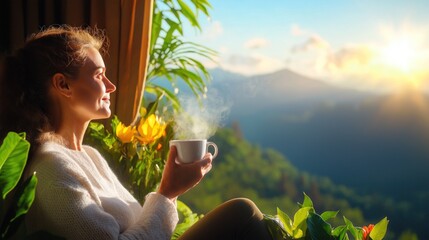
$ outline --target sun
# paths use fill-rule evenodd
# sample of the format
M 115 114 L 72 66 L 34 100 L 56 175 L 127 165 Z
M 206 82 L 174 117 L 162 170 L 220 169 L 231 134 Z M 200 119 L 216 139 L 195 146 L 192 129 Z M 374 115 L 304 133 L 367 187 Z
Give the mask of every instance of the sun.
M 399 90 L 410 89 L 418 89 L 423 90 L 427 88 L 427 82 L 429 74 L 427 66 L 429 52 L 426 44 L 426 31 L 416 28 L 408 27 L 401 30 L 391 31 L 385 33 L 383 42 L 375 48 L 372 69 L 372 74 L 375 81 L 384 82 L 386 88 Z
M 404 38 L 399 38 L 392 41 L 382 50 L 382 54 L 383 62 L 389 66 L 401 71 L 405 73 L 410 73 L 413 66 L 416 60 L 417 52 L 416 48 L 412 40 L 402 37 Z

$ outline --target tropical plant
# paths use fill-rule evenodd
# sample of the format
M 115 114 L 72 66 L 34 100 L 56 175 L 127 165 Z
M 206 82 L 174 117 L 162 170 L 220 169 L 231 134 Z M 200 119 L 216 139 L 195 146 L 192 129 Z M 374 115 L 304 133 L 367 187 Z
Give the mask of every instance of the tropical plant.
M 202 30 L 198 20 L 198 16 L 201 12 L 208 18 L 209 14 L 208 10 L 211 6 L 207 0 L 191 0 L 188 4 L 181 0 L 159 0 L 155 2 L 153 18 L 148 72 L 146 81 L 145 92 L 158 96 L 165 95 L 167 101 L 169 101 L 176 110 L 180 110 L 180 102 L 176 95 L 178 90 L 177 86 L 178 80 L 183 80 L 198 99 L 203 94 L 207 91 L 206 84 L 210 80 L 210 75 L 205 67 L 200 61 L 200 59 L 208 59 L 213 60 L 216 52 L 202 45 L 180 39 L 184 36 L 183 25 L 185 19 L 196 29 Z M 172 88 L 159 84 L 153 81 L 158 78 L 166 78 L 171 84 Z
M 338 211 L 326 211 L 319 215 L 315 211 L 312 200 L 304 193 L 304 200 L 300 207 L 294 215 L 293 219 L 281 210 L 277 208 L 277 215 L 275 216 L 265 215 L 265 220 L 270 232 L 274 239 L 283 239 L 287 240 L 292 239 L 311 240 L 315 239 L 332 240 L 350 240 L 348 233 L 356 240 L 379 240 L 383 239 L 387 231 L 388 222 L 387 218 L 384 218 L 375 225 L 371 224 L 363 227 L 355 227 L 352 222 L 345 217 L 343 217 L 345 224 L 334 228 L 330 225 L 327 221 L 337 216 Z
M 111 121 L 111 131 L 105 128 L 103 124 L 95 122 L 90 123 L 88 131 L 89 137 L 86 141 L 90 141 L 102 152 L 122 183 L 140 202 L 143 202 L 146 194 L 155 190 L 160 181 L 169 149 L 167 145 L 173 134 L 170 122 L 166 121 L 155 112 L 158 104 L 158 100 L 148 106 L 148 109 L 144 108 L 140 109 L 139 119 L 131 126 L 125 126 L 115 115 Z
M 1 195 L 0 204 L 0 227 L 0 239 L 6 239 L 12 236 L 18 229 L 23 217 L 28 211 L 34 201 L 37 179 L 35 172 L 29 179 L 21 182 L 21 177 L 23 173 L 27 160 L 30 147 L 30 143 L 25 138 L 25 133 L 21 133 L 9 132 L 0 147 L 0 190 Z

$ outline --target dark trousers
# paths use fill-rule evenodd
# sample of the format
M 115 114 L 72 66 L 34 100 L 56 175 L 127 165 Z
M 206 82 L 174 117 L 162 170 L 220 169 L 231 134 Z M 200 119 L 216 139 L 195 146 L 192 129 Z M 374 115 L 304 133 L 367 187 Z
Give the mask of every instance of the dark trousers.
M 226 202 L 216 208 L 207 214 L 183 234 L 180 238 L 180 240 L 223 240 L 234 239 L 259 240 L 272 239 L 263 220 L 263 215 L 257 207 L 251 200 L 243 198 L 237 198 Z

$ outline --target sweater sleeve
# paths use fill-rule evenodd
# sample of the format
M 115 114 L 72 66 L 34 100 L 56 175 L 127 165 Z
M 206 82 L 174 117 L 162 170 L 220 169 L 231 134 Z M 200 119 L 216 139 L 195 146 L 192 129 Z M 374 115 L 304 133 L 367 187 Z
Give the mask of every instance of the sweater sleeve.
M 39 181 L 36 193 L 36 198 L 28 215 L 27 224 L 34 225 L 36 230 L 44 230 L 67 239 L 170 239 L 178 220 L 177 210 L 174 203 L 160 194 L 154 193 L 149 193 L 140 212 L 140 216 L 126 229 L 121 232 L 120 227 L 115 218 L 103 209 L 101 202 L 89 186 L 91 186 L 86 176 L 77 170 L 80 167 L 65 159 L 50 156 L 50 158 L 46 159 L 33 170 L 37 172 Z M 113 199 L 110 201 L 116 201 L 120 204 L 127 204 L 119 199 Z
M 172 235 L 174 229 L 178 221 L 178 217 L 176 207 L 171 201 L 162 195 L 158 193 L 149 193 L 146 198 L 140 218 L 135 226 L 128 229 L 123 235 L 123 239 L 170 239 Z M 162 231 L 154 231 L 150 229 L 156 226 L 161 226 Z

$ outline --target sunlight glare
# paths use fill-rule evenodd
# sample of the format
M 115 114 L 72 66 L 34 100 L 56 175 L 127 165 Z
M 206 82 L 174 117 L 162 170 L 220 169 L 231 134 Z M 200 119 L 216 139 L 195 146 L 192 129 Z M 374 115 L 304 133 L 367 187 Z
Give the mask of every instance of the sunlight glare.
M 416 50 L 411 41 L 405 38 L 401 38 L 391 42 L 388 46 L 384 49 L 383 54 L 384 61 L 389 65 L 398 69 L 404 72 L 410 72 L 412 64 L 414 63 L 416 55 Z

